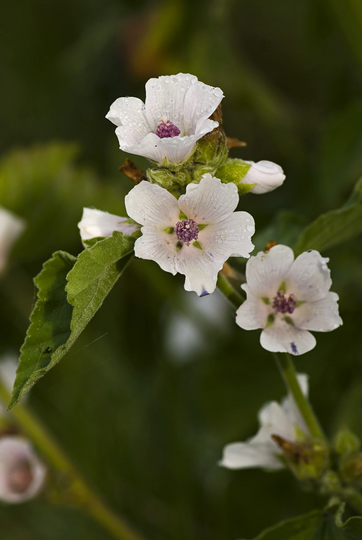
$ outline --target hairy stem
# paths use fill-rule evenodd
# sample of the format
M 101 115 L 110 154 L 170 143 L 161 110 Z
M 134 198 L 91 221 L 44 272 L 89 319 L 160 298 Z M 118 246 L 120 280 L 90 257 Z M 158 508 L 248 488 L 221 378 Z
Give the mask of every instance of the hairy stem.
M 77 502 L 115 538 L 119 540 L 142 540 L 142 537 L 137 533 L 119 516 L 112 511 L 99 497 L 81 476 L 69 459 L 34 413 L 26 406 L 18 404 L 11 411 L 11 415 L 24 433 L 30 438 L 41 452 L 57 470 L 62 473 L 68 478 L 73 489 L 73 493 L 76 497 Z M 4 403 L 8 403 L 10 399 L 10 393 L 0 379 L 0 398 Z
M 272 353 L 275 359 L 288 390 L 291 394 L 309 430 L 311 435 L 326 442 L 326 438 L 315 414 L 308 400 L 304 395 L 302 391 L 297 378 L 295 369 L 289 354 L 288 353 L 282 354 Z

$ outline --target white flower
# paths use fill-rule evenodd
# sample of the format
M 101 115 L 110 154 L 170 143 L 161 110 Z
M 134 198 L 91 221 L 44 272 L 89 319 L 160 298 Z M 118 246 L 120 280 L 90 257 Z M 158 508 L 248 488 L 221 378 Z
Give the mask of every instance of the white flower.
M 20 503 L 30 499 L 37 495 L 43 486 L 46 474 L 46 467 L 38 458 L 35 454 L 29 441 L 19 436 L 5 436 L 0 439 L 0 500 L 10 503 Z
M 264 160 L 256 163 L 252 161 L 245 161 L 252 165 L 242 180 L 243 183 L 250 184 L 258 184 L 249 191 L 255 194 L 263 194 L 273 190 L 282 185 L 285 179 L 285 175 L 282 168 L 278 165 L 272 162 Z
M 12 391 L 16 376 L 16 372 L 18 365 L 17 360 L 15 356 L 10 355 L 2 358 L 0 362 L 0 378 L 1 382 L 10 394 Z M 0 404 L 0 416 L 4 418 L 8 414 L 5 407 L 1 402 Z
M 294 355 L 305 353 L 314 348 L 316 340 L 309 330 L 327 332 L 335 329 L 343 323 L 338 313 L 338 294 L 329 291 L 331 284 L 330 271 L 327 266 L 328 258 L 322 258 L 318 251 L 310 250 L 301 254 L 294 260 L 293 250 L 283 245 L 276 245 L 267 252 L 259 252 L 256 257 L 251 257 L 246 266 L 246 284 L 242 285 L 247 294 L 247 299 L 237 311 L 236 323 L 242 328 L 248 330 L 263 328 L 260 341 L 262 346 L 266 349 L 273 352 L 289 352 Z
M 116 132 L 121 150 L 134 154 L 143 156 L 160 163 L 166 158 L 171 162 L 178 163 L 186 159 L 191 153 L 197 141 L 218 126 L 218 122 L 210 121 L 209 117 L 215 110 L 223 98 L 223 93 L 220 89 L 209 86 L 199 81 L 196 76 L 180 73 L 178 75 L 158 77 L 150 79 L 146 84 L 146 99 L 145 104 L 138 98 L 131 97 L 119 98 L 112 104 L 106 117 L 117 126 Z
M 121 217 L 92 208 L 84 208 L 82 218 L 78 225 L 78 226 L 83 244 L 85 240 L 100 237 L 108 237 L 112 235 L 113 231 L 119 231 L 126 235 L 130 235 L 134 232 L 139 229 L 139 225 L 130 222 L 129 218 L 125 217 Z
M 1 207 L 0 208 L 0 274 L 5 267 L 7 260 L 8 255 L 12 246 L 23 231 L 25 227 L 25 223 L 23 220 L 7 210 Z
M 125 199 L 127 213 L 137 222 L 142 225 L 142 236 L 135 242 L 135 256 L 156 261 L 162 269 L 174 275 L 178 272 L 185 275 L 185 290 L 194 291 L 200 296 L 211 293 L 215 290 L 218 273 L 227 259 L 231 256 L 249 257 L 249 253 L 253 248 L 250 238 L 254 232 L 254 221 L 251 215 L 246 212 L 234 212 L 239 200 L 237 188 L 234 184 L 222 184 L 218 178 L 205 174 L 199 184 L 189 184 L 186 189 L 186 194 L 181 196 L 178 200 L 165 189 L 155 184 L 143 181 L 132 189 Z
M 284 462 L 280 459 L 284 454 L 279 447 L 270 436 L 277 435 L 290 442 L 296 442 L 300 437 L 302 433 L 306 436 L 310 435 L 308 429 L 291 395 L 289 395 L 282 401 L 281 405 L 274 401 L 266 404 L 259 412 L 258 416 L 260 428 L 256 436 L 243 443 L 233 443 L 228 445 L 224 448 L 223 455 L 220 465 L 233 469 L 257 467 L 262 467 L 272 469 L 279 469 L 284 467 Z M 304 395 L 308 397 L 308 383 L 306 374 L 299 374 L 298 380 Z

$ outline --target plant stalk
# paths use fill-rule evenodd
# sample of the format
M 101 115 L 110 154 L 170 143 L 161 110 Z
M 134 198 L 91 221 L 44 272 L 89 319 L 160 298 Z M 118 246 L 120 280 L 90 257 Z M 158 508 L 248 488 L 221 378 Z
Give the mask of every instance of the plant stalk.
M 33 441 L 35 445 L 56 469 L 68 477 L 79 502 L 85 511 L 89 514 L 105 528 L 115 538 L 119 540 L 143 540 L 141 536 L 137 533 L 118 515 L 106 505 L 81 476 L 75 467 L 47 430 L 47 429 L 36 416 L 34 412 L 30 411 L 29 407 L 18 403 L 9 413 L 14 419 L 24 433 Z M 11 397 L 10 393 L 0 379 L 0 398 L 4 403 L 9 403 Z

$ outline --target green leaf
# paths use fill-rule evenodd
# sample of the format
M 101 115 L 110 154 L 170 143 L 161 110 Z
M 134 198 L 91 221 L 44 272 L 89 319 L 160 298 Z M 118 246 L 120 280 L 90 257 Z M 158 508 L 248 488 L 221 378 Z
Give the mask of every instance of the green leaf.
M 38 300 L 30 318 L 31 322 L 25 341 L 22 347 L 19 366 L 9 409 L 15 405 L 47 371 L 51 369 L 68 351 L 97 311 L 131 259 L 135 238 L 115 231 L 111 237 L 102 239 L 81 253 L 77 259 L 64 252 L 56 252 L 51 259 L 45 263 L 42 272 L 34 279 L 38 289 Z
M 322 511 L 318 510 L 314 511 L 305 515 L 283 521 L 278 524 L 267 529 L 253 540 L 362 540 L 362 517 L 354 517 L 349 519 L 343 524 L 341 519 L 344 508 L 344 503 L 338 506 L 334 506 Z
M 296 256 L 308 249 L 314 249 L 322 251 L 342 243 L 362 233 L 362 177 L 357 183 L 353 192 L 348 202 L 340 209 L 334 210 L 320 216 L 311 224 L 304 229 L 294 247 L 294 251 Z

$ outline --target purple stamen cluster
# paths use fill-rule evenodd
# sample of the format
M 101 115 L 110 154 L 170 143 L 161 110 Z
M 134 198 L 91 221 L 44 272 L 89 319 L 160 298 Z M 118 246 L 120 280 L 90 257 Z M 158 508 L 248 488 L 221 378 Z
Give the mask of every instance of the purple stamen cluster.
M 284 291 L 278 291 L 276 295 L 273 300 L 272 307 L 276 313 L 281 313 L 285 314 L 287 313 L 292 314 L 296 307 L 297 301 L 296 297 L 292 294 L 286 296 Z
M 184 243 L 189 247 L 190 242 L 198 239 L 199 229 L 197 223 L 192 219 L 188 219 L 177 222 L 174 231 L 176 234 L 178 240 Z
M 179 136 L 181 132 L 179 128 L 169 120 L 166 121 L 162 120 L 158 126 L 156 130 L 156 135 L 161 138 L 170 138 L 174 137 Z

